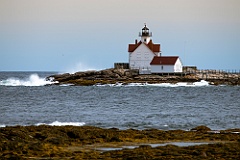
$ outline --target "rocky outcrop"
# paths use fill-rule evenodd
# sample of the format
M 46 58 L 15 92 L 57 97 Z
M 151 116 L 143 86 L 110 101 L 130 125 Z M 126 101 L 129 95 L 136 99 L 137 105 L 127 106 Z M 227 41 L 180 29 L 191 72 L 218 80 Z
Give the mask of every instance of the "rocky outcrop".
M 39 126 L 20 126 L 0 128 L 0 159 L 111 159 L 184 159 L 239 159 L 240 151 L 240 129 L 222 130 L 223 131 L 213 132 L 209 127 L 201 126 L 195 128 L 190 131 L 176 130 L 172 130 L 166 131 L 155 129 L 138 130 L 132 129 L 124 130 L 120 130 L 116 128 L 105 129 L 96 127 L 86 126 L 79 127 L 73 126 L 50 126 L 43 125 Z M 182 147 L 170 144 L 165 146 L 152 147 L 150 144 L 169 142 L 197 142 L 210 143 L 208 144 L 194 146 Z M 137 146 L 136 148 L 128 149 L 120 149 L 113 151 L 108 151 L 104 152 L 96 148 L 120 148 L 127 145 L 132 146 Z
M 47 80 L 51 80 L 59 82 L 55 84 L 66 84 L 81 85 L 88 86 L 86 85 L 106 84 L 110 84 L 121 83 L 125 84 L 134 83 L 167 83 L 188 82 L 190 83 L 197 82 L 203 79 L 211 83 L 209 84 L 218 85 L 222 84 L 225 85 L 240 85 L 240 74 L 232 75 L 228 75 L 224 74 L 224 76 L 221 74 L 212 74 L 207 76 L 204 74 L 205 75 L 199 74 L 190 74 L 166 75 L 139 75 L 137 70 L 119 69 L 107 69 L 105 70 L 95 71 L 77 72 L 73 74 L 66 73 L 64 74 L 53 75 L 49 77 L 47 77 Z

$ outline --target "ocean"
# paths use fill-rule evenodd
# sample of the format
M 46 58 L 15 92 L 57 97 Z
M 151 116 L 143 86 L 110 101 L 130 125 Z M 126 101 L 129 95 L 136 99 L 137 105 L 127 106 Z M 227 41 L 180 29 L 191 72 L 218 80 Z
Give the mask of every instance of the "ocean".
M 198 82 L 193 84 L 184 83 L 172 84 L 167 83 L 161 84 L 132 84 L 126 85 L 118 84 L 90 86 L 54 85 L 49 85 L 53 82 L 46 81 L 45 77 L 55 74 L 54 72 L 0 72 L 0 127 L 21 125 L 23 126 L 47 124 L 48 125 L 71 125 L 80 126 L 87 125 L 105 128 L 112 128 L 127 129 L 131 128 L 139 130 L 153 128 L 165 130 L 173 130 L 177 129 L 188 130 L 201 125 L 207 126 L 214 130 L 234 128 L 240 128 L 240 86 L 211 86 L 205 81 Z

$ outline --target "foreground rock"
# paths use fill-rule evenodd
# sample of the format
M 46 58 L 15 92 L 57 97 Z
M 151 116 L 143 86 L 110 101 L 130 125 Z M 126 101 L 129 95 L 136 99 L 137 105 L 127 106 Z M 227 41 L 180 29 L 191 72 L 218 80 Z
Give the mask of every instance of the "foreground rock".
M 1 159 L 84 159 L 187 159 L 240 159 L 240 129 L 236 129 L 217 131 L 212 131 L 210 128 L 203 126 L 196 127 L 189 131 L 177 130 L 166 131 L 154 129 L 140 130 L 129 129 L 127 130 L 120 130 L 115 128 L 105 129 L 88 126 L 79 127 L 69 126 L 43 126 L 28 126 L 24 127 L 20 126 L 0 128 L 0 155 Z M 210 144 L 182 147 L 171 145 L 152 147 L 150 144 L 169 142 L 175 142 L 207 142 Z M 104 152 L 96 149 L 96 148 L 107 147 L 111 148 L 125 146 L 128 145 L 135 146 L 139 146 L 132 149 L 122 149 Z
M 206 77 L 206 74 L 193 74 L 163 75 L 140 75 L 139 76 L 138 71 L 134 70 L 118 69 L 105 69 L 107 70 L 95 71 L 77 72 L 73 74 L 66 73 L 66 74 L 53 75 L 47 78 L 47 80 L 51 80 L 60 82 L 56 84 L 69 84 L 86 86 L 90 85 L 103 84 L 112 84 L 121 83 L 125 84 L 134 83 L 151 83 L 149 84 L 158 83 L 171 83 L 186 82 L 190 83 L 202 81 L 200 80 L 204 79 L 211 83 L 209 84 L 220 85 L 220 84 L 227 85 L 240 85 L 240 74 L 208 74 Z

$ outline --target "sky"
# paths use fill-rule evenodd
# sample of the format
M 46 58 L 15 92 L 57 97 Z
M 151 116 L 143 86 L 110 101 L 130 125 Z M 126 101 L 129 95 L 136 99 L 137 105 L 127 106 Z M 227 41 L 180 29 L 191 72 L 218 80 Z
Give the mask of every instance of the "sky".
M 102 69 L 111 68 L 115 62 L 128 62 L 128 44 L 134 43 L 136 39 L 140 40 L 139 33 L 146 23 L 153 35 L 152 39 L 154 43 L 161 44 L 162 56 L 180 56 L 184 66 L 196 66 L 200 69 L 235 69 L 240 70 L 240 0 L 0 0 L 0 71 L 51 71 L 72 72 L 91 69 Z

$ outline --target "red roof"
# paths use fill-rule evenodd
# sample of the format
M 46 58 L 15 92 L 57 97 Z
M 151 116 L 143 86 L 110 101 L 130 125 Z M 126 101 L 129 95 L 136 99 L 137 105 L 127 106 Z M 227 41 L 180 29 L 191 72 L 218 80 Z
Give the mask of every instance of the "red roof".
M 179 57 L 177 56 L 155 56 L 151 62 L 150 65 L 174 65 Z
M 160 52 L 160 44 L 154 44 L 151 39 L 148 44 L 143 43 L 153 52 Z M 129 43 L 128 52 L 134 52 L 136 48 L 137 49 L 142 43 L 140 40 L 138 43 L 134 44 L 130 44 Z
M 140 41 L 136 44 L 129 44 L 128 51 L 129 52 L 133 52 L 136 48 L 142 44 L 142 42 Z

